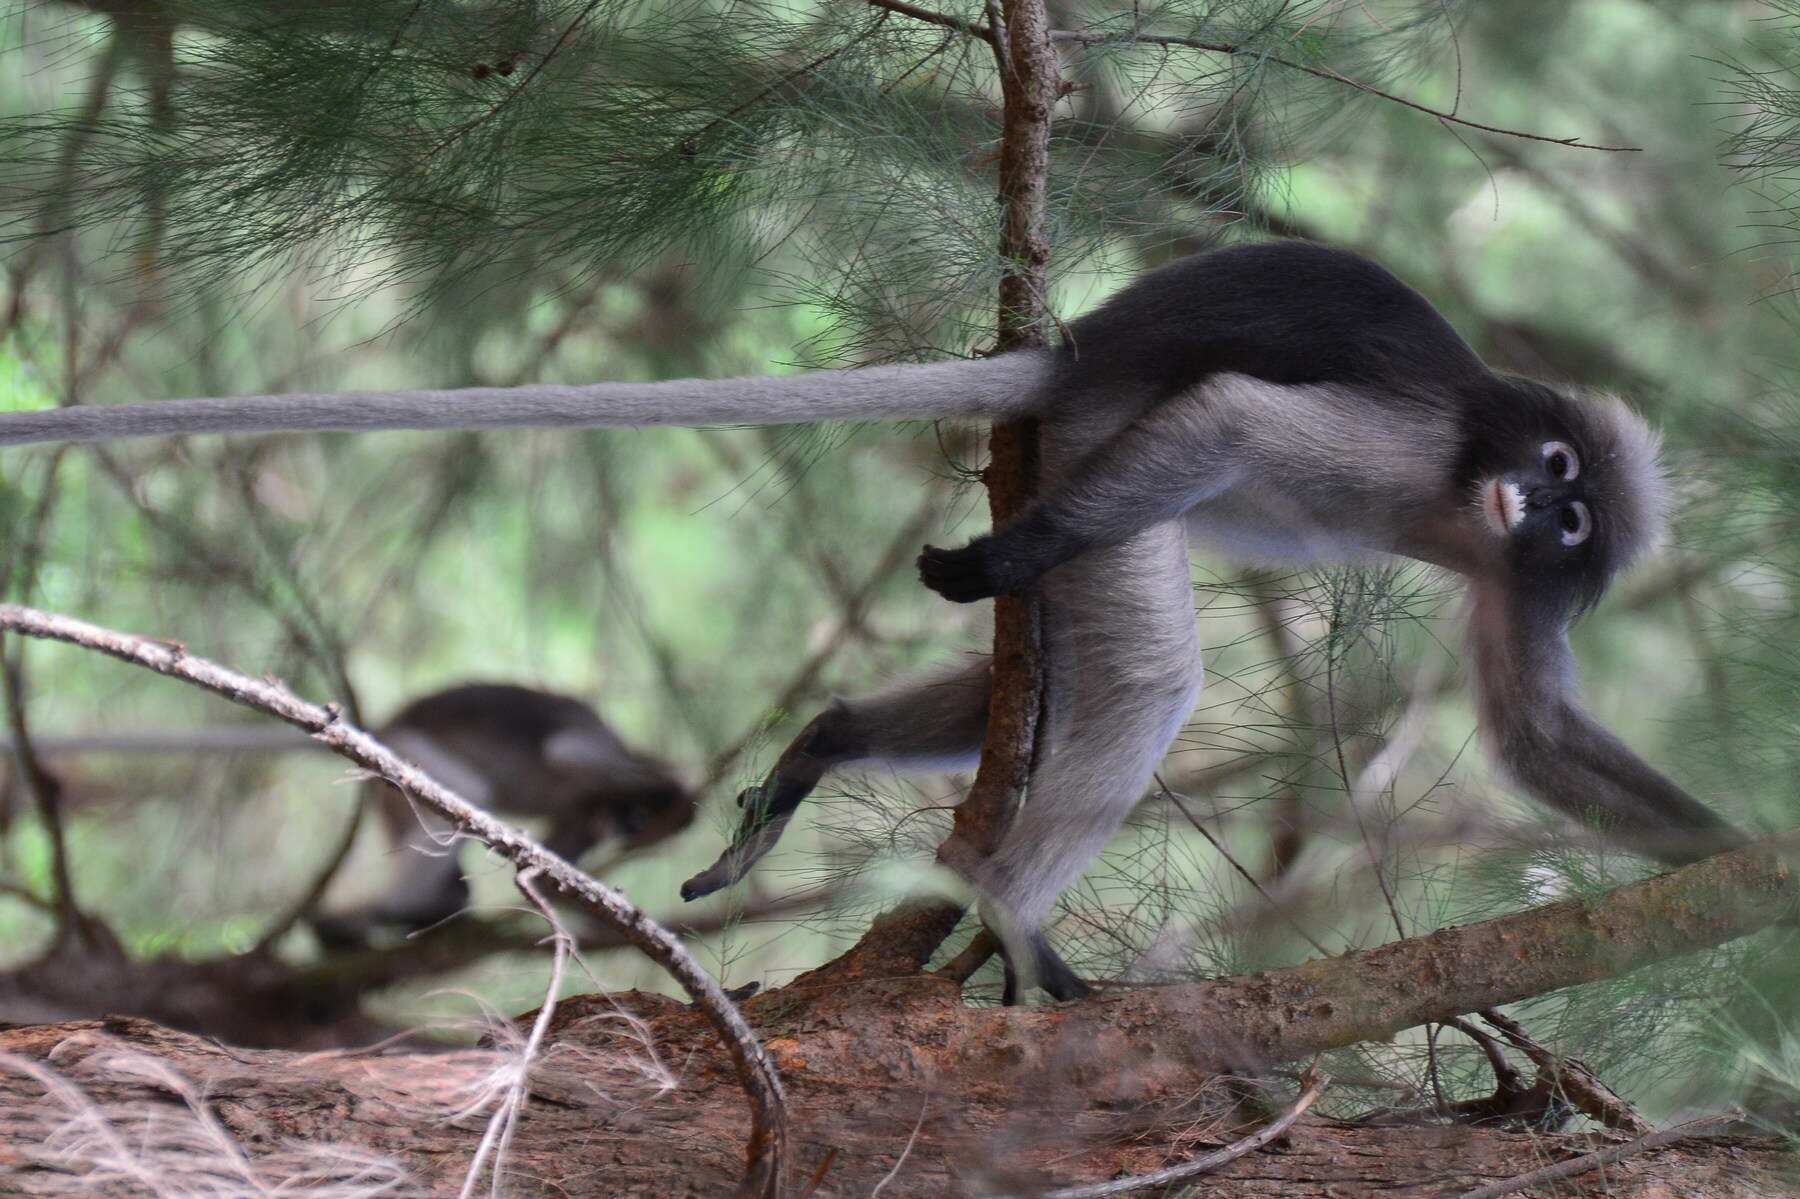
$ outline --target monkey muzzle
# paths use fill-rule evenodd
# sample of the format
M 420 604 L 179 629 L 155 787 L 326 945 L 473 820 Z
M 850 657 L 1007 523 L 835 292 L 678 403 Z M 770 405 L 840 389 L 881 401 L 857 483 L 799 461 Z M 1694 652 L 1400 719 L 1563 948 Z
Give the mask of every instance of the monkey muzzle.
M 1482 491 L 1482 507 L 1485 520 L 1496 535 L 1503 537 L 1510 535 L 1524 518 L 1526 511 L 1526 498 L 1520 486 L 1503 478 L 1495 478 L 1484 484 Z

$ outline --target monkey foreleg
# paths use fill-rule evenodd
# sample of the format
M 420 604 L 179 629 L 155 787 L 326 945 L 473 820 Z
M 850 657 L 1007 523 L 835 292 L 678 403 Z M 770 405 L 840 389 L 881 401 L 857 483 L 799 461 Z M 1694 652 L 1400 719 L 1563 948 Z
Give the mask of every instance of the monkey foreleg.
M 1679 865 L 1745 844 L 1751 838 L 1656 770 L 1579 708 L 1575 688 L 1576 670 L 1562 611 L 1536 604 L 1526 591 L 1479 580 L 1471 587 L 1470 637 L 1478 706 L 1484 735 L 1498 761 L 1532 796 L 1598 830 L 1607 840 L 1671 865 Z
M 928 587 L 956 603 L 1027 591 L 1046 572 L 1090 548 L 1117 545 L 1221 493 L 1235 481 L 1237 462 L 1232 450 L 1227 404 L 1220 397 L 1235 394 L 1228 386 L 1193 388 L 1149 410 L 1079 463 L 1071 474 L 1012 520 L 958 550 L 926 546 L 919 559 L 920 576 Z

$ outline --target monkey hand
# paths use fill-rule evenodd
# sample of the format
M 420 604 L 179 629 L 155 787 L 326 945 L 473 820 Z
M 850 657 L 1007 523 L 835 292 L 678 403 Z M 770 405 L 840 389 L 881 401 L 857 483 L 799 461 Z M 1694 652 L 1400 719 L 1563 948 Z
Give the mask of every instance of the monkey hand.
M 1020 572 L 1006 570 L 1006 563 L 995 551 L 993 538 L 983 536 L 961 549 L 948 549 L 926 546 L 918 559 L 920 576 L 926 586 L 952 602 L 968 603 L 1023 590 L 1029 579 L 1007 577 Z

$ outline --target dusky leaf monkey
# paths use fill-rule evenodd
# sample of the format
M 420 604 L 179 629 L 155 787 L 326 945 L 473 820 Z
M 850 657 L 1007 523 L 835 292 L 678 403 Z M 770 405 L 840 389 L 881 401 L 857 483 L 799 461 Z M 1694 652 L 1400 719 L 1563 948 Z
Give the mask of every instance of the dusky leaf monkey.
M 1060 892 L 1087 867 L 1135 804 L 1196 699 L 1203 679 L 1189 580 L 1188 534 L 1250 561 L 1305 565 L 1394 553 L 1459 573 L 1469 582 L 1471 655 L 1485 741 L 1524 790 L 1635 850 L 1675 864 L 1742 843 L 1744 835 L 1630 751 L 1580 709 L 1566 629 L 1652 541 L 1664 508 L 1655 434 L 1620 402 L 1492 372 L 1423 297 L 1376 264 L 1344 251 L 1291 241 L 1225 248 L 1152 270 L 1070 326 L 1060 347 L 970 360 L 760 378 L 444 391 L 284 395 L 68 408 L 0 416 L 0 444 L 209 433 L 542 426 L 772 424 L 829 420 L 1041 420 L 1043 489 L 1021 515 L 959 550 L 926 548 L 919 565 L 926 585 L 958 603 L 1035 588 L 1041 601 L 1048 653 L 1045 726 L 1026 804 L 972 880 L 1018 971 L 1062 999 L 1085 986 L 1049 949 L 1039 927 Z M 842 767 L 965 768 L 977 757 L 987 713 L 988 663 L 981 661 L 864 699 L 834 702 L 812 721 L 745 803 L 747 816 L 722 860 L 683 889 L 692 898 L 741 879 L 825 772 Z
M 650 847 L 685 829 L 696 816 L 695 796 L 665 763 L 629 748 L 586 703 L 571 697 L 511 684 L 471 683 L 428 694 L 405 705 L 376 736 L 469 800 L 494 811 L 547 820 L 546 847 L 572 861 L 603 842 L 626 852 Z M 365 799 L 381 812 L 396 850 L 396 878 L 383 895 L 362 909 L 316 916 L 313 927 L 332 944 L 360 943 L 374 927 L 425 928 L 456 914 L 470 896 L 453 844 L 447 843 L 441 823 L 416 811 L 398 790 L 376 778 L 365 783 Z

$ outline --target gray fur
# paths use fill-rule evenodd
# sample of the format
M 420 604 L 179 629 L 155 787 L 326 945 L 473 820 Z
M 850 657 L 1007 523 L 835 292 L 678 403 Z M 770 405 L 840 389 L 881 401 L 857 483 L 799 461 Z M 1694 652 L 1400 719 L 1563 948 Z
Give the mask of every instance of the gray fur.
M 1743 834 L 1634 754 L 1580 708 L 1573 655 L 1560 622 L 1532 610 L 1532 598 L 1507 588 L 1501 579 L 1478 579 L 1471 585 L 1469 633 L 1482 733 L 1490 754 L 1523 787 L 1614 842 L 1670 864 L 1681 864 L 1746 843 Z
M 1039 593 L 1047 645 L 1043 739 L 1025 805 L 1016 813 L 999 847 L 975 880 L 986 897 L 990 918 L 1007 934 L 1035 930 L 1060 894 L 1091 863 L 1138 801 L 1197 699 L 1203 678 L 1186 543 L 1175 509 L 1152 523 L 1120 521 L 1120 495 L 1090 482 L 1075 503 L 1120 541 L 1100 544 L 1044 575 Z M 1120 437 L 1153 400 L 1147 394 L 1070 397 L 1045 424 L 1041 450 L 1044 495 L 1053 497 L 1066 479 L 1091 480 L 1106 468 L 1086 469 L 1090 453 Z M 1210 488 L 1220 469 L 1202 449 L 1203 436 L 1192 443 L 1201 488 Z M 1195 420 L 1209 423 L 1203 399 L 1194 405 Z

